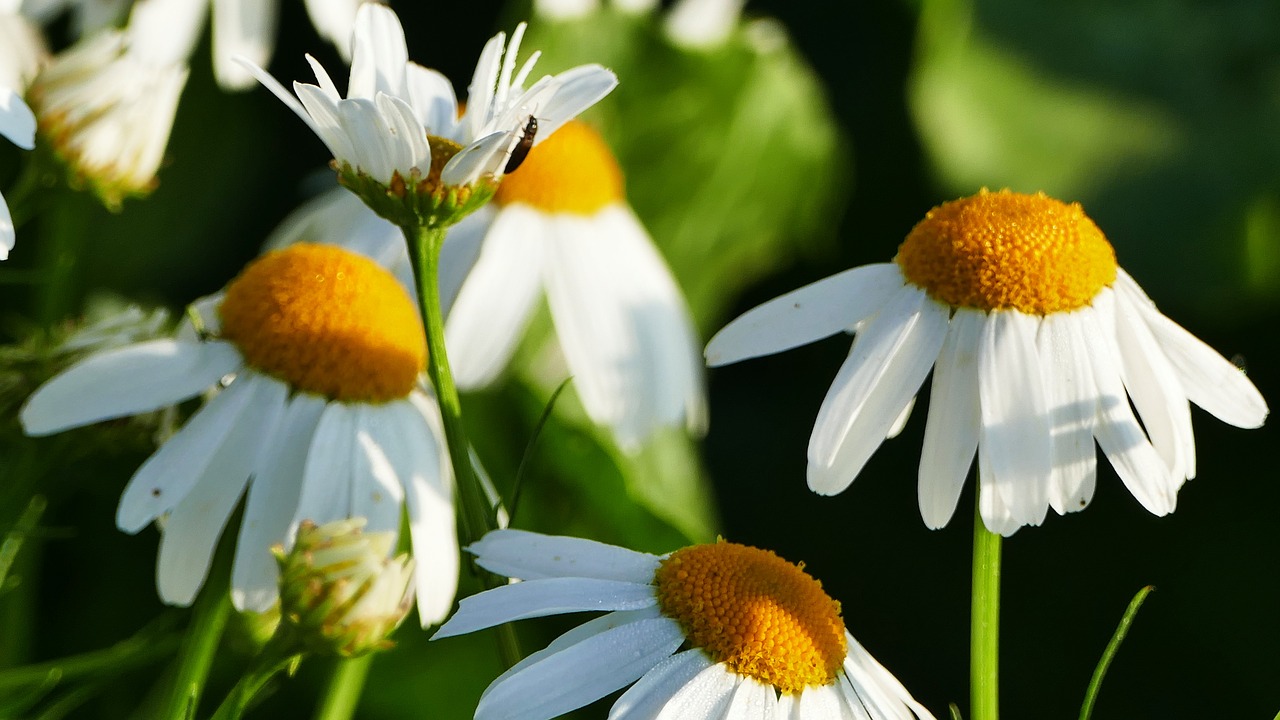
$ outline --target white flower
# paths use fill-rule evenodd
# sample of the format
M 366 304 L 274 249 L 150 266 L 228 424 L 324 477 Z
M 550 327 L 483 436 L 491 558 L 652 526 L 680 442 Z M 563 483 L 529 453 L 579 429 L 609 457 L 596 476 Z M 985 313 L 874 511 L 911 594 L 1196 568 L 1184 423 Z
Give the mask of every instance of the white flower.
M 35 117 L 15 90 L 0 86 L 0 134 L 19 147 L 30 150 L 34 147 L 34 135 L 36 126 Z M 0 195 L 0 260 L 6 259 L 14 244 L 16 235 L 10 211 L 2 195 Z
M 0 7 L 0 88 L 8 88 L 23 93 L 48 59 L 48 51 L 41 31 L 25 17 L 15 12 L 8 12 Z
M 745 0 L 678 0 L 665 17 L 664 27 L 667 35 L 676 45 L 700 50 L 713 48 L 723 44 L 738 25 Z
M 809 446 L 808 486 L 823 495 L 844 490 L 907 411 L 930 368 L 934 376 L 919 472 L 919 508 L 927 526 L 937 529 L 949 521 L 976 451 L 978 457 L 981 514 L 988 529 L 1007 535 L 1024 525 L 1040 525 L 1050 507 L 1060 514 L 1085 508 L 1093 494 L 1096 476 L 1095 439 L 1134 498 L 1158 516 L 1174 511 L 1178 489 L 1196 470 L 1189 401 L 1237 427 L 1260 427 L 1268 412 L 1265 401 L 1240 370 L 1158 311 L 1135 281 L 1117 267 L 1112 247 L 1078 204 L 1068 205 L 1042 195 L 985 192 L 934 208 L 911 232 L 892 263 L 857 267 L 770 301 L 728 324 L 705 349 L 708 364 L 715 366 L 789 349 L 848 329 L 858 334 L 819 412 Z
M 468 548 L 482 568 L 524 581 L 468 597 L 434 637 L 449 637 L 521 619 L 584 611 L 610 611 L 573 629 L 502 674 L 485 690 L 475 714 L 476 720 L 549 720 L 634 683 L 614 704 L 609 719 L 752 720 L 756 718 L 809 718 L 934 719 L 846 630 L 837 603 L 824 593 L 819 582 L 771 552 L 726 542 L 691 546 L 661 557 L 586 540 L 499 529 Z
M 161 598 L 172 604 L 189 604 L 203 582 L 222 529 L 248 486 L 231 581 L 233 601 L 241 609 L 264 611 L 276 601 L 278 571 L 269 549 L 278 542 L 287 546 L 302 519 L 322 523 L 354 516 L 367 517 L 369 531 L 398 533 L 405 506 L 418 569 L 418 609 L 424 625 L 440 621 L 452 605 L 459 563 L 452 498 L 452 471 L 442 449 L 439 410 L 421 383 L 426 341 L 414 303 L 391 275 L 368 259 L 336 247 L 298 243 L 255 260 L 220 294 L 199 307 L 204 328 L 189 328 L 176 339 L 152 341 L 91 356 L 43 385 L 29 400 L 20 417 L 28 434 L 39 435 L 168 406 L 218 386 L 225 386 L 137 471 L 124 493 L 117 512 L 117 525 L 132 534 L 164 515 L 156 578 Z
M 518 170 L 504 178 L 493 203 L 497 208 L 488 224 L 479 255 L 446 321 L 446 340 L 459 388 L 487 386 L 506 367 L 544 289 L 567 365 L 587 413 L 596 422 L 611 427 L 624 446 L 634 446 L 662 426 L 683 425 L 699 433 L 706 425 L 705 390 L 695 331 L 681 291 L 645 230 L 624 200 L 621 171 L 603 139 L 583 122 L 570 122 L 545 143 L 534 148 Z M 451 235 L 446 244 L 468 242 L 468 237 Z
M 53 59 L 36 78 L 29 95 L 39 122 L 40 132 L 73 174 L 73 182 L 88 184 L 108 206 L 117 207 L 125 197 L 147 193 L 155 186 L 155 175 L 164 156 L 179 98 L 189 72 L 183 64 L 153 60 L 147 52 L 134 44 L 128 31 L 106 31 L 83 41 Z
M 536 53 L 515 73 L 515 62 L 524 25 L 518 27 L 504 56 L 505 35 L 500 33 L 485 46 L 471 84 L 465 113 L 460 116 L 451 83 L 440 74 L 408 61 L 404 32 L 394 12 L 379 4 L 365 4 L 358 10 L 353 38 L 353 63 L 345 99 L 323 68 L 308 55 L 319 84 L 294 83 L 297 100 L 260 68 L 249 64 L 256 76 L 317 134 L 338 161 L 386 186 L 397 176 L 405 180 L 435 176 L 446 186 L 468 185 L 480 179 L 499 177 L 530 115 L 536 115 L 540 126 L 539 141 L 605 95 L 617 84 L 614 74 L 596 65 L 580 66 L 554 76 L 545 76 L 524 89 L 537 57 Z M 433 150 L 430 138 L 437 138 L 435 153 L 457 152 L 447 159 L 435 157 L 438 168 L 433 168 Z

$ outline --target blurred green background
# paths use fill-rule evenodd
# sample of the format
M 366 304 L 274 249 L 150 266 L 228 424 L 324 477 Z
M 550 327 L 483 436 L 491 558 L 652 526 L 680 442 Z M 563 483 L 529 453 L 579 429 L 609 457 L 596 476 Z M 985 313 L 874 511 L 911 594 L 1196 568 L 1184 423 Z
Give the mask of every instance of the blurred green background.
M 1024 3 L 1015 0 L 831 3 L 748 2 L 747 18 L 774 17 L 780 25 L 754 23 L 711 51 L 675 49 L 648 23 L 608 12 L 588 21 L 535 24 L 525 47 L 545 49 L 544 72 L 595 59 L 618 70 L 622 85 L 591 117 L 613 142 L 627 172 L 630 197 L 689 294 L 704 339 L 738 313 L 788 290 L 858 264 L 885 261 L 930 206 L 986 187 L 1038 191 L 1082 204 L 1113 243 L 1120 261 L 1168 315 L 1248 370 L 1265 397 L 1276 399 L 1280 266 L 1280 3 L 1269 0 Z M 517 526 L 585 536 L 656 552 L 715 536 L 766 547 L 806 566 L 842 604 L 852 633 L 940 718 L 951 701 L 966 709 L 971 486 L 947 529 L 929 532 L 917 515 L 915 476 L 925 416 L 924 397 L 902 436 L 883 445 L 851 488 L 835 498 L 817 497 L 804 487 L 804 457 L 813 418 L 850 342 L 843 337 L 709 372 L 711 430 L 700 447 L 665 436 L 638 458 L 624 457 L 567 402 L 538 441 Z M 1002 699 L 1006 718 L 1075 718 L 1091 670 L 1129 599 L 1143 584 L 1156 586 L 1104 684 L 1094 718 L 1272 718 L 1280 708 L 1280 593 L 1274 424 L 1256 432 L 1233 429 L 1196 410 L 1199 477 L 1182 489 L 1177 513 L 1156 519 L 1140 508 L 1101 459 L 1097 497 L 1086 511 L 1022 530 L 1005 543 Z M 197 56 L 156 194 L 94 221 L 79 267 L 85 288 L 106 288 L 140 300 L 176 306 L 221 287 L 253 254 L 274 225 L 330 176 L 314 174 L 329 160 L 321 143 L 265 90 L 228 96 L 212 85 L 205 46 Z M 84 430 L 30 444 L 7 439 L 0 469 L 44 462 L 41 492 L 50 499 L 41 541 L 23 547 L 22 585 L 0 596 L 0 664 L 46 660 L 117 643 L 163 612 L 152 588 L 156 532 L 122 535 L 112 522 L 123 483 L 151 449 L 131 436 Z M 359 718 L 464 718 L 499 667 L 491 637 L 457 638 L 430 645 L 409 620 L 395 650 L 376 659 Z M 444 71 L 462 91 L 484 40 L 528 13 L 516 6 L 392 2 L 406 25 L 411 58 Z M 502 387 L 463 400 L 479 452 L 500 486 L 509 482 L 555 379 L 523 367 Z M 312 33 L 299 3 L 286 3 L 273 73 L 282 78 L 308 78 L 302 52 L 312 52 L 339 78 L 339 59 Z M 125 674 L 68 717 L 127 718 L 164 664 Z M 329 666 L 311 660 L 258 711 L 257 717 L 307 718 Z M 0 286 L 0 320 L 13 341 L 31 307 L 27 285 Z M 230 640 L 215 669 L 211 698 L 230 686 L 245 658 Z M 522 623 L 527 648 L 537 648 L 576 618 Z M 22 230 L 9 269 L 38 264 L 38 229 Z M 0 189 L 20 157 L 7 151 L 0 158 Z M 10 522 L 22 499 L 8 494 L 0 522 Z M 529 358 L 545 338 L 536 331 L 521 354 Z M 579 714 L 604 717 L 605 702 Z

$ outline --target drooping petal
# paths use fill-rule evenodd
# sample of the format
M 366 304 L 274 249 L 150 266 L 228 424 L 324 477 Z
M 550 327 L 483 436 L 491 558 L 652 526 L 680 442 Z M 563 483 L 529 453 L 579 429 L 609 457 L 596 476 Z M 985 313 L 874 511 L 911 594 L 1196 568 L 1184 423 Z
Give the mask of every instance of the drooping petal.
M 403 481 L 411 536 L 416 562 L 417 600 L 420 619 L 424 627 L 442 622 L 451 609 L 457 588 L 460 562 L 453 497 L 453 474 L 449 459 L 441 446 L 444 435 L 438 408 L 420 392 L 410 395 L 410 407 L 398 406 L 399 419 L 392 428 L 397 435 L 396 439 L 388 439 L 386 447 Z
M 305 0 L 305 5 L 312 24 L 320 35 L 334 44 L 345 61 L 351 62 L 351 42 L 354 29 L 354 23 L 358 8 L 362 4 L 362 0 Z
M 92 355 L 72 366 L 43 385 L 26 402 L 20 416 L 26 433 L 36 437 L 108 419 L 148 412 L 185 400 L 215 385 L 219 379 L 240 367 L 244 361 L 231 344 L 220 342 L 189 342 L 170 340 L 155 340 Z
M 352 516 L 351 479 L 354 471 L 357 415 L 354 408 L 339 402 L 328 402 L 323 410 L 312 438 L 304 467 L 303 482 L 290 533 L 305 519 L 318 525 Z
M 1174 370 L 1132 301 L 1123 294 L 1106 292 L 1116 316 L 1118 346 L 1124 383 L 1153 446 L 1161 456 L 1173 477 L 1190 479 L 1195 476 L 1195 450 L 1189 403 Z
M 405 400 L 379 405 L 355 405 L 355 438 L 353 464 L 353 474 L 351 478 L 352 516 L 367 518 L 366 532 L 390 533 L 393 538 L 398 538 L 404 498 L 404 485 L 410 481 L 408 459 L 404 448 L 398 446 L 400 436 L 398 429 L 406 416 L 415 412 Z
M 263 458 L 250 486 L 237 544 L 232 577 L 232 602 L 241 611 L 266 612 L 278 599 L 278 564 L 270 549 L 275 544 L 291 544 L 288 535 L 300 494 L 306 459 L 318 421 L 326 403 L 323 398 L 301 392 L 290 399 L 282 417 L 280 430 L 265 449 Z
M 622 207 L 586 217 L 563 215 L 552 218 L 554 229 L 548 232 L 546 270 L 547 296 L 557 334 L 575 385 L 590 418 L 614 429 L 623 447 L 634 447 L 659 427 L 690 422 L 699 426 L 706 416 L 701 370 L 692 322 L 678 287 L 638 221 Z
M 508 577 L 526 580 L 556 577 L 578 577 L 644 583 L 652 581 L 661 559 L 656 556 L 582 538 L 546 535 L 515 529 L 503 529 L 490 532 L 466 549 L 477 557 L 477 564 L 491 572 Z
M 946 338 L 934 367 L 928 414 L 920 460 L 918 482 L 918 499 L 922 518 L 928 527 L 935 529 L 945 526 L 953 515 L 978 446 L 981 424 L 978 385 L 978 356 L 982 330 L 986 321 L 985 312 L 959 308 L 951 319 Z
M 893 423 L 915 394 L 937 358 L 947 333 L 949 308 L 931 300 L 919 289 L 909 286 L 896 291 L 886 305 L 858 334 L 848 357 L 838 373 L 818 413 L 808 450 L 808 481 L 810 489 L 821 494 L 835 494 L 847 487 L 885 437 Z
M 856 267 L 810 284 L 760 305 L 732 321 L 713 336 L 705 350 L 707 365 L 714 367 L 784 351 L 839 333 L 880 311 L 896 289 L 904 284 L 901 273 L 893 262 Z
M 34 136 L 36 128 L 36 121 L 35 116 L 16 91 L 5 87 L 0 87 L 0 134 L 22 149 L 31 150 L 34 146 Z
M 1153 514 L 1164 515 L 1173 511 L 1176 505 L 1176 491 L 1182 480 L 1173 478 L 1165 464 L 1151 444 L 1134 416 L 1121 380 L 1121 373 L 1112 333 L 1106 331 L 1104 321 L 1093 308 L 1082 308 L 1080 312 L 1093 376 L 1099 390 L 1098 415 L 1094 436 L 1121 480 L 1139 502 Z
M 777 716 L 777 700 L 776 691 L 772 686 L 766 685 L 748 676 L 744 676 L 735 690 L 729 707 L 724 716 L 726 720 L 779 720 Z
M 1096 484 L 1096 455 L 1094 429 L 1098 413 L 1099 393 L 1092 371 L 1078 313 L 1047 315 L 1042 321 L 1037 341 L 1037 349 L 1042 361 L 1047 397 L 1049 402 L 1052 449 L 1052 473 L 1049 485 L 1049 502 L 1056 512 L 1062 514 L 1083 509 L 1091 500 Z
M 723 663 L 715 663 L 705 668 L 681 687 L 662 708 L 654 720 L 721 720 L 728 711 L 738 682 L 738 676 L 730 671 Z
M 464 283 L 452 308 L 446 324 L 446 343 L 459 389 L 467 390 L 481 388 L 491 383 L 506 366 L 529 320 L 542 283 L 543 250 L 547 231 L 541 215 L 531 208 L 516 204 L 502 208 L 495 217 L 475 265 Z
M 1039 525 L 1047 514 L 1050 476 L 1052 472 L 1052 445 L 1050 435 L 1049 407 L 1035 341 L 1039 319 L 1016 311 L 992 311 L 984 328 L 978 362 L 978 373 L 982 426 L 979 455 L 986 454 L 990 477 L 982 477 L 984 487 L 995 488 L 1016 521 L 1024 525 Z
M 166 603 L 185 606 L 191 603 L 205 579 L 218 540 L 250 477 L 261 461 L 264 449 L 273 443 L 284 410 L 287 388 L 275 380 L 263 379 L 252 387 L 246 414 L 233 425 L 191 489 L 172 511 L 162 533 L 157 564 L 157 585 L 160 596 Z
M 851 634 L 846 631 L 847 654 L 843 664 L 843 679 L 848 681 L 847 687 L 858 696 L 872 713 L 872 717 L 930 720 L 936 720 L 931 712 L 916 700 L 895 676 L 870 654 Z

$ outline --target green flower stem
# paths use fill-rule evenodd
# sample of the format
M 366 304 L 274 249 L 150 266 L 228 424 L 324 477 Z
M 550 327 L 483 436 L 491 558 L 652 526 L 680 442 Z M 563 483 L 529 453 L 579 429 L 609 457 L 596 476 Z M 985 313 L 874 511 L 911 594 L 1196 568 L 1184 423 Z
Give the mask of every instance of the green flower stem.
M 428 373 L 435 388 L 442 415 L 447 444 L 456 480 L 460 502 L 463 536 L 467 543 L 472 543 L 497 526 L 494 511 L 472 467 L 459 396 L 452 376 L 445 345 L 444 319 L 439 292 L 439 262 L 441 248 L 446 238 L 447 228 L 439 227 L 403 226 L 416 278 L 420 308 L 426 330 L 428 349 Z M 504 663 L 509 667 L 519 662 L 521 655 L 514 630 L 509 623 L 497 627 L 499 650 Z M 502 579 L 487 573 L 481 573 L 482 580 L 488 589 L 505 583 Z
M 1001 551 L 1002 537 L 987 530 L 975 501 L 972 573 L 970 660 L 971 720 L 998 720 L 998 663 Z
M 29 665 L 0 672 L 0 693 L 10 692 L 21 688 L 42 684 L 53 676 L 60 682 L 89 677 L 100 679 L 154 663 L 173 653 L 181 643 L 178 635 L 169 635 L 158 638 L 148 635 L 127 639 L 111 647 L 47 662 Z
M 175 678 L 163 710 L 159 717 L 165 720 L 187 720 L 194 717 L 222 634 L 232 609 L 229 592 L 230 575 L 236 528 L 228 527 L 224 533 L 202 591 L 195 604 L 192 620 L 182 644 Z
M 1145 586 L 1139 590 L 1130 602 L 1104 652 L 1091 678 L 1079 716 L 1080 720 L 1089 720 L 1104 678 L 1137 613 L 1149 594 L 1154 590 L 1154 586 Z
M 291 667 L 295 667 L 302 657 L 297 650 L 297 644 L 285 625 L 281 624 L 279 629 L 257 655 L 251 667 L 240 679 L 214 714 L 211 720 L 239 720 L 262 688 L 279 672 Z
M 44 276 L 42 282 L 35 286 L 34 311 L 37 319 L 43 327 L 50 328 L 77 310 L 79 289 L 78 276 L 84 264 L 80 262 L 85 239 L 90 231 L 91 217 L 96 210 L 86 194 L 63 190 L 57 198 L 51 212 L 47 213 L 40 227 L 41 233 L 39 266 Z
M 336 665 L 325 695 L 314 716 L 314 720 L 349 720 L 353 717 L 373 660 L 375 653 L 369 653 L 362 656 L 340 660 Z

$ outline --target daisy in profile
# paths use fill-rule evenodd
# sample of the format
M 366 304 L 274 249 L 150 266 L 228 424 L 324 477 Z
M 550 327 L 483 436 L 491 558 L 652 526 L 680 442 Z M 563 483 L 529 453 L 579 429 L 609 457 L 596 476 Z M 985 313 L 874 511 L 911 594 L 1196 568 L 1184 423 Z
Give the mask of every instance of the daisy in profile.
M 33 148 L 36 122 L 31 111 L 22 100 L 18 93 L 8 87 L 0 87 L 0 135 L 21 148 L 29 150 Z M 11 214 L 2 195 L 0 195 L 0 260 L 7 259 L 9 252 L 13 247 L 16 235 Z
M 258 66 L 246 63 L 256 77 L 307 124 L 332 152 L 339 171 L 353 187 L 364 177 L 383 187 L 381 192 L 434 194 L 445 188 L 468 186 L 481 179 L 500 179 L 515 147 L 523 138 L 531 116 L 536 114 L 538 125 L 534 143 L 551 135 L 558 127 L 598 101 L 616 85 L 616 76 L 601 67 L 589 64 L 537 80 L 525 88 L 538 56 L 536 52 L 516 71 L 516 60 L 525 25 L 518 26 L 508 47 L 502 32 L 489 41 L 483 50 L 471 84 L 465 110 L 460 114 L 451 83 L 442 74 L 408 61 L 404 31 L 395 13 L 385 6 L 369 2 L 358 9 L 352 42 L 353 62 L 345 98 L 325 70 L 308 56 L 318 84 L 294 83 L 296 98 Z
M 586 540 L 499 529 L 468 548 L 485 570 L 523 580 L 463 599 L 457 612 L 436 632 L 435 638 L 458 635 L 520 619 L 576 612 L 610 611 L 571 630 L 500 675 L 483 694 L 474 716 L 478 720 L 550 720 L 634 683 L 614 704 L 609 719 L 752 720 L 759 718 L 859 718 L 905 720 L 934 720 L 932 715 L 846 631 L 838 603 L 829 597 L 815 579 L 771 552 L 728 542 L 690 546 L 661 557 Z
M 1118 266 L 1111 245 L 1081 208 L 1043 195 L 985 191 L 935 207 L 910 232 L 893 262 L 857 267 L 781 296 L 739 317 L 714 336 L 706 349 L 707 364 L 717 366 L 785 350 L 844 331 L 857 331 L 853 346 L 820 408 L 808 449 L 808 484 L 816 492 L 835 495 L 846 488 L 910 406 L 931 368 L 933 381 L 919 473 L 919 509 L 929 528 L 943 527 L 952 516 L 975 453 L 978 461 L 980 513 L 988 529 L 1008 536 L 1024 525 L 1040 525 L 1050 507 L 1060 514 L 1087 507 L 1096 486 L 1096 440 L 1126 487 L 1145 508 L 1158 516 L 1173 512 L 1181 483 L 1196 476 L 1195 451 L 1189 403 L 1195 403 L 1226 423 L 1242 428 L 1260 427 L 1268 412 L 1266 402 L 1238 368 L 1158 311 L 1136 282 Z
M 587 413 L 595 422 L 611 427 L 623 446 L 635 446 L 661 426 L 682 425 L 699 433 L 706 425 L 705 389 L 695 330 L 681 292 L 649 236 L 624 199 L 622 171 L 602 138 L 586 124 L 573 120 L 531 151 L 517 170 L 504 178 L 498 189 L 479 254 L 449 314 L 445 338 L 459 388 L 479 388 L 491 383 L 508 363 L 544 290 L 565 359 Z M 446 245 L 467 240 L 451 235 Z
M 92 355 L 44 384 L 29 400 L 19 416 L 28 435 L 40 435 L 165 407 L 214 389 L 219 391 L 134 474 L 116 511 L 119 529 L 134 534 L 155 520 L 162 528 L 156 581 L 161 599 L 170 604 L 189 605 L 204 581 L 219 536 L 248 487 L 231 578 L 233 602 L 241 609 L 265 611 L 277 600 L 278 568 L 270 550 L 276 543 L 289 547 L 301 521 L 320 523 L 363 516 L 370 532 L 398 533 L 405 508 L 417 567 L 417 602 L 423 625 L 441 621 L 452 605 L 459 564 L 452 496 L 452 472 L 440 441 L 439 410 L 419 379 L 425 362 L 425 335 L 412 299 L 389 272 L 361 255 L 333 246 L 298 243 L 255 259 L 219 294 L 196 305 L 199 318 L 174 339 L 156 340 Z

